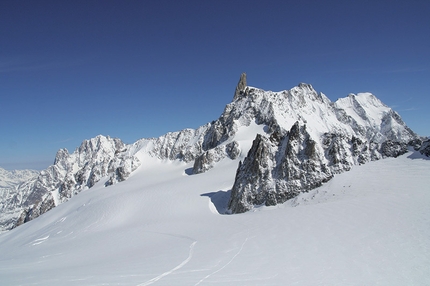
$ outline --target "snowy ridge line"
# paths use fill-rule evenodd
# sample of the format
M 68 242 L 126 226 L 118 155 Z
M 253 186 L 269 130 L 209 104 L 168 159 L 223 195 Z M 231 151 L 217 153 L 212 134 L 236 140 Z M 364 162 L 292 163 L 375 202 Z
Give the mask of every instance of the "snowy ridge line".
M 239 167 L 228 205 L 229 213 L 238 213 L 247 211 L 258 205 L 276 205 L 304 191 L 308 191 L 331 179 L 334 175 L 350 170 L 352 166 L 389 157 L 396 157 L 406 152 L 409 144 L 430 156 L 430 144 L 423 145 L 423 140 L 407 127 L 398 114 L 370 93 L 351 94 L 332 103 L 323 93 L 316 92 L 310 84 L 302 83 L 291 89 L 278 92 L 266 91 L 246 85 L 246 74 L 242 74 L 233 101 L 227 105 L 219 118 L 196 129 L 186 129 L 176 132 L 170 132 L 157 138 L 141 139 L 132 144 L 126 144 L 119 139 L 100 135 L 84 142 L 71 154 L 65 148 L 58 151 L 53 165 L 44 170 L 34 179 L 24 182 L 15 189 L 7 189 L 0 199 L 0 231 L 9 230 L 34 219 L 85 190 L 100 184 L 111 186 L 126 180 L 141 166 L 147 164 L 147 157 L 193 164 L 185 173 L 189 175 L 209 172 L 225 160 L 240 160 L 243 164 Z

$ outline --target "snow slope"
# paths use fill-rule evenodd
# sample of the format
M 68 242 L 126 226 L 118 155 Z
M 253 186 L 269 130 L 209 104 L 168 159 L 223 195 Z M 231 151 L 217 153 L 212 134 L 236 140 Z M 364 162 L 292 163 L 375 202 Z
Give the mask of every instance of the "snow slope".
M 36 219 L 0 235 L 0 276 L 2 285 L 430 285 L 430 176 L 430 161 L 417 153 L 409 152 L 397 158 L 390 158 L 352 167 L 351 171 L 337 175 L 323 186 L 277 206 L 256 208 L 251 212 L 235 215 L 219 215 L 216 210 L 225 207 L 238 163 L 244 155 L 234 160 L 221 160 L 216 167 L 199 175 L 188 175 L 193 162 L 161 160 L 142 153 L 139 159 L 143 164 L 125 181 L 105 189 L 102 181 Z

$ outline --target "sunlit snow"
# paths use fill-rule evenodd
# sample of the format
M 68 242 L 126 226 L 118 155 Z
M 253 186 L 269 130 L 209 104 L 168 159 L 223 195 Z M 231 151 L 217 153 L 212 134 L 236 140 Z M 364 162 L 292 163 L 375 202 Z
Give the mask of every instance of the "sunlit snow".
M 100 183 L 40 217 L 0 236 L 0 276 L 2 285 L 430 285 L 430 176 L 430 161 L 415 153 L 410 152 L 400 157 L 382 160 L 355 167 L 350 171 L 339 175 L 321 187 L 276 207 L 261 207 L 240 215 L 220 215 L 216 210 L 223 209 L 229 189 L 233 183 L 238 161 L 224 160 L 204 174 L 188 175 L 186 170 L 193 165 L 178 162 L 162 161 L 148 156 L 141 159 L 143 164 L 128 180 L 107 188 Z

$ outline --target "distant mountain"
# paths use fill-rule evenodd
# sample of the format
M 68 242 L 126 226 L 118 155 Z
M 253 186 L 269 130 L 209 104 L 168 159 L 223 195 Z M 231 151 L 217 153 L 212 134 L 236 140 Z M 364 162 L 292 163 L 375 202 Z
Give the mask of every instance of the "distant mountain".
M 9 171 L 2 168 L 0 168 L 0 188 L 11 188 L 23 182 L 27 181 L 31 179 L 39 174 L 39 172 L 35 170 L 13 170 Z
M 34 178 L 3 195 L 0 205 L 0 226 L 2 230 L 10 229 L 35 218 L 99 182 L 109 186 L 125 180 L 142 164 L 147 156 L 169 161 L 193 162 L 193 168 L 185 171 L 188 175 L 207 172 L 225 160 L 240 160 L 228 205 L 227 213 L 238 213 L 247 211 L 258 205 L 273 205 L 278 204 L 321 185 L 329 180 L 336 174 L 349 170 L 352 166 L 389 157 L 396 157 L 407 152 L 409 146 L 420 149 L 423 140 L 406 126 L 398 114 L 370 93 L 352 94 L 333 103 L 323 94 L 315 91 L 311 85 L 302 83 L 292 89 L 279 92 L 266 91 L 248 86 L 246 82 L 246 75 L 242 74 L 234 95 L 233 101 L 227 105 L 218 119 L 196 129 L 185 129 L 181 131 L 168 133 L 158 138 L 141 139 L 132 144 L 125 144 L 119 139 L 101 136 L 86 140 L 71 155 L 66 149 L 58 150 L 54 164 Z

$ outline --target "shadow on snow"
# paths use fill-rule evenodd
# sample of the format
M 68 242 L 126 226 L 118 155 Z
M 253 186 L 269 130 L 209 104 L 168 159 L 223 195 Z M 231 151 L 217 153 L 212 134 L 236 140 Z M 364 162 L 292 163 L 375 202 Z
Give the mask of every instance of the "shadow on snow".
M 430 160 L 430 157 L 425 156 L 427 155 L 422 154 L 418 151 L 414 151 L 412 154 L 408 155 L 408 157 L 406 158 L 413 159 L 419 159 Z
M 209 197 L 219 214 L 228 214 L 228 203 L 230 198 L 231 190 L 225 191 L 219 190 L 221 191 L 201 194 L 201 196 L 204 196 Z

